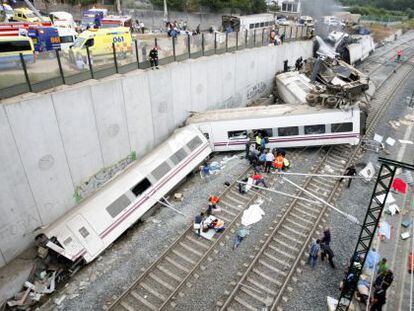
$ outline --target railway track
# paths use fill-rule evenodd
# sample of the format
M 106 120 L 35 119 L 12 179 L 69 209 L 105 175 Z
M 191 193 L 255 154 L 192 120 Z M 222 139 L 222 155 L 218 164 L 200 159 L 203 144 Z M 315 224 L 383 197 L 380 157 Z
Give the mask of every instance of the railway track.
M 126 310 L 130 311 L 157 310 L 161 310 L 170 305 L 175 305 L 172 301 L 183 289 L 185 285 L 189 286 L 189 281 L 191 277 L 198 277 L 196 273 L 200 268 L 202 269 L 205 262 L 211 260 L 210 255 L 216 252 L 219 247 L 223 245 L 222 242 L 228 234 L 234 235 L 234 228 L 237 226 L 244 210 L 261 195 L 260 190 L 250 191 L 244 195 L 239 194 L 237 181 L 246 176 L 252 170 L 250 167 L 240 175 L 230 186 L 226 188 L 220 196 L 220 204 L 221 210 L 218 217 L 224 220 L 226 224 L 226 230 L 218 234 L 215 240 L 210 241 L 196 236 L 192 225 L 172 243 L 170 247 L 148 268 L 142 274 L 109 308 L 111 310 Z M 301 154 L 301 151 L 292 152 L 292 160 Z M 276 176 L 271 176 L 274 178 L 267 180 L 271 186 Z
M 303 258 L 311 238 L 316 234 L 321 235 L 317 230 L 324 215 L 327 211 L 328 207 L 301 202 L 295 199 L 279 218 L 275 220 L 275 227 L 267 235 L 267 239 L 228 295 L 225 301 L 218 301 L 217 305 L 222 310 L 258 310 L 265 308 L 272 311 L 280 308 L 280 303 L 287 299 L 284 295 L 295 273 L 300 271 L 299 265 Z M 392 98 L 401 84 L 414 70 L 411 65 L 402 65 L 396 74 L 395 74 L 382 85 L 371 102 L 371 111 L 368 122 L 367 136 L 371 136 L 384 111 L 389 107 Z M 348 146 L 339 146 L 331 147 L 322 161 L 313 172 L 321 174 L 326 173 L 327 167 L 330 174 L 340 175 L 362 149 L 360 143 L 355 149 Z M 334 203 L 338 194 L 339 182 L 321 177 L 309 177 L 305 182 L 304 189 L 330 203 Z M 312 198 L 301 190 L 300 195 Z

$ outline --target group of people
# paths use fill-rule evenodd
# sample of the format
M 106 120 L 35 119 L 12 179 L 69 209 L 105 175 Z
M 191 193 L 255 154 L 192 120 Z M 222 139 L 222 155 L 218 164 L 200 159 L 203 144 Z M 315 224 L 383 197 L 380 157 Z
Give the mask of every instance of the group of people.
M 320 254 L 321 261 L 325 261 L 326 258 L 330 265 L 334 269 L 336 268 L 333 260 L 334 254 L 330 246 L 331 240 L 331 233 L 329 228 L 326 228 L 323 233 L 323 237 L 319 239 L 314 239 L 311 243 L 309 251 L 308 263 L 313 270 L 315 267 Z
M 167 33 L 169 37 L 177 38 L 178 34 L 184 33 L 187 35 L 197 35 L 201 34 L 200 24 L 199 23 L 195 30 L 191 30 L 189 29 L 186 21 L 181 20 L 180 22 L 175 21 L 173 22 L 166 22 L 165 26 L 166 28 Z
M 290 168 L 290 161 L 286 157 L 286 153 L 284 149 L 275 149 L 265 148 L 268 141 L 268 138 L 259 133 L 255 137 L 255 145 L 253 146 L 250 141 L 246 143 L 246 157 L 257 172 L 264 171 L 262 172 L 269 173 L 275 171 L 279 172 L 286 171 Z
M 275 28 L 272 28 L 271 32 L 270 30 L 270 36 L 269 41 L 271 45 L 282 45 L 285 40 L 285 33 L 283 33 L 279 35 L 277 30 Z
M 214 229 L 217 232 L 221 232 L 225 230 L 225 225 L 224 221 L 214 216 L 221 210 L 217 205 L 220 201 L 220 197 L 213 195 L 208 198 L 208 207 L 204 210 L 201 211 L 199 215 L 195 216 L 194 223 L 193 227 L 197 235 L 200 236 L 202 232 L 206 232 L 210 229 Z

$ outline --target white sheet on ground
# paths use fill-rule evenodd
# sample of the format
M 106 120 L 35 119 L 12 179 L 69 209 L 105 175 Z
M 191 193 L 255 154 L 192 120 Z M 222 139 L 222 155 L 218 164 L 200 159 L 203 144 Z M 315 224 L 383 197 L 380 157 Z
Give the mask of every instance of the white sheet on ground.
M 249 176 L 247 183 L 246 188 L 245 186 L 245 191 L 247 192 L 251 189 L 254 182 L 252 178 L 250 177 Z
M 396 142 L 395 139 L 394 139 L 390 137 L 389 137 L 386 139 L 386 143 L 391 146 L 393 146 L 395 143 Z
M 387 204 L 391 204 L 395 202 L 396 201 L 394 197 L 393 197 L 391 193 L 388 193 L 387 199 L 385 203 Z M 380 202 L 384 202 L 385 196 L 387 194 L 381 194 L 383 195 L 378 195 L 377 198 Z
M 374 140 L 380 143 L 382 143 L 383 140 L 383 136 L 379 135 L 375 133 L 374 138 Z
M 206 232 L 201 232 L 200 235 L 204 238 L 209 240 L 213 240 L 212 239 L 214 236 L 216 232 L 214 229 L 210 229 Z
M 385 221 L 381 221 L 379 227 L 379 229 L 378 234 L 383 236 L 387 239 L 391 239 L 391 227 L 389 223 Z
M 260 204 L 253 204 L 247 209 L 243 212 L 243 214 L 241 222 L 244 226 L 248 226 L 252 224 L 256 223 L 261 220 L 263 215 L 265 215 L 265 212 L 260 208 Z

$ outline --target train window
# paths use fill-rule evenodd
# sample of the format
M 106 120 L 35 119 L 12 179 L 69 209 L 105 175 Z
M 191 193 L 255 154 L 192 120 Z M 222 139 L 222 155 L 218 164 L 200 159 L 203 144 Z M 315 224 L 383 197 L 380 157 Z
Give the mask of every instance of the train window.
M 259 28 L 260 27 L 260 23 L 256 23 L 255 26 L 255 28 Z
M 123 195 L 116 200 L 110 205 L 106 208 L 106 210 L 113 218 L 115 217 L 120 213 L 127 207 L 128 207 L 131 202 L 131 200 L 125 195 Z
M 208 141 L 209 139 L 209 133 L 203 133 L 203 134 Z
M 144 192 L 149 188 L 152 186 L 150 181 L 146 178 L 144 178 L 144 179 L 134 186 L 131 190 L 136 196 L 138 196 L 142 194 Z
M 82 236 L 84 238 L 86 238 L 89 234 L 88 230 L 84 227 L 82 227 L 78 230 L 79 232 Z
M 170 157 L 170 160 L 176 165 L 180 162 L 187 157 L 187 152 L 182 148 L 181 148 Z
M 249 27 L 249 29 L 253 29 L 254 28 L 254 24 L 250 24 Z
M 70 237 L 66 238 L 63 242 L 63 243 L 65 246 L 69 245 L 72 241 L 72 239 L 73 238 Z
M 151 172 L 151 175 L 157 180 L 159 180 L 167 174 L 171 169 L 171 168 L 167 162 L 164 162 L 155 169 Z
M 264 22 L 262 22 L 261 24 L 260 22 L 260 27 L 264 27 Z
M 352 132 L 353 130 L 353 124 L 352 122 L 349 122 L 345 123 L 341 123 L 331 124 L 331 131 L 332 133 L 339 132 Z
M 197 137 L 194 137 L 191 141 L 187 143 L 187 147 L 192 151 L 193 151 L 199 146 L 202 144 L 202 141 L 200 137 L 196 136 Z
M 312 125 L 304 126 L 304 131 L 306 135 L 318 134 L 322 134 L 325 133 L 325 125 L 323 124 L 319 124 L 321 125 Z
M 237 131 L 229 131 L 228 134 L 228 138 L 231 139 L 240 139 L 247 138 L 247 131 L 245 130 L 239 130 Z
M 282 128 L 278 128 L 278 136 L 292 136 L 299 135 L 299 128 L 297 127 L 280 127 Z
M 259 133 L 263 136 L 261 137 L 272 137 L 273 135 L 273 130 L 271 129 L 255 129 L 251 131 L 256 135 L 258 133 Z

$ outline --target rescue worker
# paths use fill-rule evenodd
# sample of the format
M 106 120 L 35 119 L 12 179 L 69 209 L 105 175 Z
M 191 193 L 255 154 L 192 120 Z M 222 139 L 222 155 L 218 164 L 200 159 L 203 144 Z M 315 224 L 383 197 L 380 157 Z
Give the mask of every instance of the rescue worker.
M 371 299 L 371 304 L 370 311 L 381 311 L 383 306 L 386 302 L 386 291 L 381 287 L 380 287 L 375 288 L 375 289 L 373 297 Z
M 410 252 L 408 256 L 408 272 L 411 274 L 413 272 L 414 268 L 414 257 L 412 252 Z
M 402 50 L 398 50 L 397 55 L 397 61 L 400 61 L 402 56 Z
M 214 212 L 217 212 L 221 210 L 217 207 L 217 203 L 220 201 L 219 197 L 213 195 L 209 197 L 209 205 L 207 210 L 207 214 L 210 215 Z
M 323 244 L 329 245 L 331 241 L 331 237 L 330 228 L 325 228 L 324 232 L 323 233 L 323 238 L 321 239 Z
M 308 261 L 308 263 L 311 267 L 313 269 L 315 268 L 318 256 L 320 249 L 320 241 L 318 238 L 317 240 L 313 240 L 310 246 L 309 256 Z
M 333 262 L 334 253 L 333 252 L 329 245 L 330 244 L 321 243 L 321 251 L 322 249 L 321 256 L 321 261 L 324 261 L 325 257 L 327 257 L 330 264 L 333 269 L 335 269 L 335 266 Z
M 346 176 L 355 176 L 356 174 L 356 169 L 354 165 L 350 165 L 352 166 L 347 167 L 344 174 Z M 347 188 L 349 188 L 351 184 L 352 178 L 348 178 L 348 183 Z M 344 178 L 341 178 L 340 181 L 341 183 Z
M 193 228 L 195 229 L 198 236 L 200 236 L 203 223 L 204 217 L 204 212 L 200 212 L 200 214 L 196 216 L 195 217 Z
M 390 287 L 394 279 L 394 276 L 392 270 L 391 271 L 390 269 L 386 271 L 383 277 L 382 284 L 381 284 L 383 289 L 386 290 Z
M 153 70 L 155 69 L 153 68 L 159 69 L 158 64 L 158 48 L 159 47 L 155 46 L 150 50 L 149 57 L 151 68 Z
M 283 166 L 282 170 L 285 171 L 287 171 L 290 167 L 290 161 L 288 159 L 284 158 L 283 161 Z
M 282 172 L 283 166 L 284 158 L 281 153 L 277 153 L 277 155 L 274 162 L 274 166 L 278 173 Z
M 275 160 L 274 154 L 269 150 L 268 151 L 266 154 L 265 171 L 265 173 L 270 173 L 271 168 L 274 160 Z
M 256 148 L 258 150 L 260 150 L 262 137 L 260 137 L 262 136 L 258 133 L 255 138 Z

